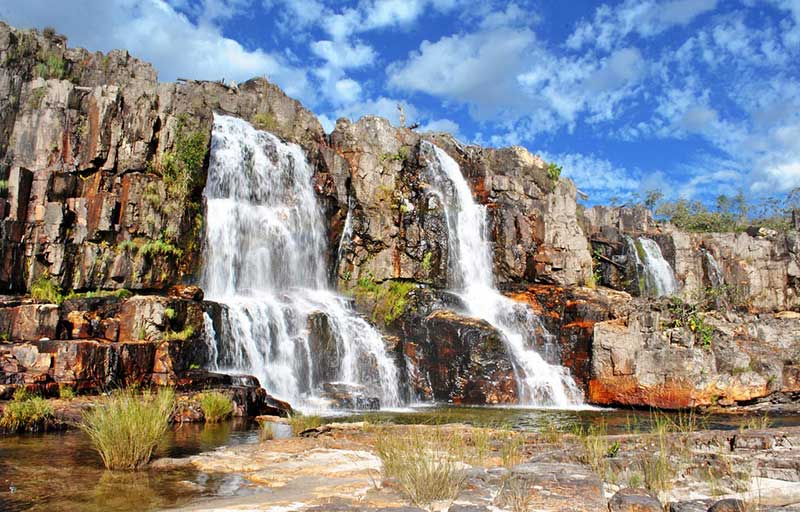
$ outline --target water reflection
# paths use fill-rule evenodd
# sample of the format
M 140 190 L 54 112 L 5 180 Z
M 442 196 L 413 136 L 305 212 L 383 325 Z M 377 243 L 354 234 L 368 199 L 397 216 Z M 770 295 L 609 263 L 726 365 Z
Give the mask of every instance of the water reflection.
M 242 479 L 235 476 L 206 475 L 192 470 L 114 472 L 103 469 L 101 460 L 82 433 L 73 431 L 65 433 L 0 437 L 0 511 L 108 511 L 151 510 L 182 505 L 197 497 L 236 494 L 242 485 Z M 213 449 L 222 445 L 258 442 L 258 433 L 253 424 L 248 422 L 227 422 L 213 425 L 179 425 L 174 428 L 159 449 L 158 456 L 181 457 Z

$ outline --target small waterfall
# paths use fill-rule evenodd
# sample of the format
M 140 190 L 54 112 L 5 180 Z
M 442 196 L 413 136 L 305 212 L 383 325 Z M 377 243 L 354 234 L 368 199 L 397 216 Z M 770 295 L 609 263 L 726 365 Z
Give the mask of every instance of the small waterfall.
M 715 288 L 722 287 L 725 283 L 724 278 L 724 274 L 721 267 L 712 253 L 705 248 L 701 248 L 701 251 L 704 257 L 707 275 L 711 286 Z
M 655 296 L 667 296 L 675 294 L 678 290 L 678 284 L 672 268 L 663 255 L 657 243 L 650 239 L 643 237 L 639 237 L 638 242 L 643 254 L 642 263 L 644 267 L 644 275 L 646 287 L 649 294 Z
M 553 337 L 529 307 L 505 297 L 495 288 L 492 267 L 492 250 L 487 235 L 487 219 L 486 208 L 476 202 L 458 164 L 444 151 L 425 141 L 421 148 L 428 156 L 433 192 L 443 204 L 448 227 L 449 283 L 467 306 L 469 315 L 486 320 L 500 331 L 512 357 L 520 393 L 520 403 L 531 405 L 569 406 L 582 402 L 582 394 L 565 368 L 558 364 L 558 348 Z M 532 347 L 539 347 L 549 361 Z
M 642 237 L 635 240 L 626 236 L 626 241 L 628 248 L 628 255 L 633 258 L 639 292 L 643 295 L 652 297 L 669 296 L 678 292 L 678 284 L 671 266 L 664 257 L 657 243 L 650 239 Z
M 397 369 L 385 349 L 384 341 L 378 332 L 351 310 L 348 300 L 329 290 L 324 255 L 325 240 L 324 223 L 311 183 L 313 173 L 300 146 L 285 143 L 270 133 L 257 130 L 243 120 L 215 114 L 208 177 L 205 192 L 207 215 L 203 283 L 207 299 L 223 304 L 220 325 L 216 333 L 213 369 L 254 374 L 271 394 L 301 407 L 310 405 L 324 383 L 315 380 L 321 358 L 337 357 L 337 382 L 362 385 L 380 397 L 382 406 L 399 406 Z M 327 319 L 328 333 L 336 347 L 326 347 L 326 354 L 317 354 L 309 338 L 308 317 L 321 312 Z

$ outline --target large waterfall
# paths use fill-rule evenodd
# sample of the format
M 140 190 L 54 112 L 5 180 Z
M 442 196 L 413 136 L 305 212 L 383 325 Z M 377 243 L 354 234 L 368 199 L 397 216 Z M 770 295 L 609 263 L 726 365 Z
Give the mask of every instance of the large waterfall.
M 365 386 L 380 397 L 382 406 L 399 405 L 397 370 L 391 358 L 387 356 L 383 339 L 375 329 L 351 310 L 347 300 L 329 289 L 324 254 L 326 241 L 323 218 L 312 187 L 312 170 L 300 146 L 283 142 L 268 132 L 258 131 L 241 119 L 215 114 L 208 177 L 204 193 L 207 205 L 203 284 L 208 299 L 223 304 L 221 326 L 214 335 L 214 367 L 223 371 L 253 373 L 270 393 L 301 407 L 311 405 L 321 386 L 319 364 L 336 369 L 335 381 Z M 325 355 L 315 353 L 310 343 L 308 322 L 311 315 L 324 315 L 327 334 L 336 347 L 327 346 Z M 339 361 L 319 361 L 332 355 Z
M 644 294 L 655 297 L 675 295 L 679 287 L 672 268 L 663 255 L 658 244 L 649 238 L 641 237 L 634 241 L 628 237 L 629 253 L 633 254 L 637 272 L 641 272 L 642 278 L 640 288 Z
M 434 191 L 443 203 L 448 226 L 449 284 L 462 299 L 468 309 L 467 314 L 487 321 L 500 331 L 512 357 L 520 393 L 520 404 L 566 407 L 582 402 L 582 394 L 566 369 L 558 364 L 558 349 L 553 337 L 529 307 L 505 297 L 494 286 L 491 246 L 487 238 L 487 213 L 485 207 L 476 203 L 458 164 L 444 151 L 425 141 L 422 148 L 428 155 L 430 176 Z M 542 354 L 533 349 L 539 345 Z

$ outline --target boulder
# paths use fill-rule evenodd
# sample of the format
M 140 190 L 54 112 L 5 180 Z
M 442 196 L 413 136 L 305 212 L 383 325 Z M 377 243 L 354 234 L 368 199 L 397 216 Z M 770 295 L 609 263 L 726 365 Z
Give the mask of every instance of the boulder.
M 499 332 L 485 321 L 463 316 L 449 310 L 437 310 L 426 317 L 413 341 L 407 341 L 404 345 L 404 354 L 410 368 L 409 373 L 414 376 L 411 383 L 419 395 L 439 401 L 462 404 L 488 404 L 515 403 L 519 397 L 511 359 Z
M 329 400 L 332 406 L 337 409 L 360 410 L 376 410 L 380 409 L 380 398 L 370 394 L 366 387 L 357 385 L 335 382 L 326 382 L 323 386 L 323 397 Z
M 650 492 L 644 489 L 632 488 L 624 488 L 617 492 L 610 500 L 608 504 L 608 508 L 609 512 L 663 512 L 664 508 L 658 498 Z

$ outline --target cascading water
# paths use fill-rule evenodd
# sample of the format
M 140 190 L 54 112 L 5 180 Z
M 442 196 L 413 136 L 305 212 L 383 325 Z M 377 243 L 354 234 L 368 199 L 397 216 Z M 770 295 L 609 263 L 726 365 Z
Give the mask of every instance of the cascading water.
M 663 255 L 657 243 L 650 239 L 643 237 L 639 237 L 638 243 L 641 248 L 643 255 L 641 262 L 643 266 L 645 285 L 648 294 L 652 296 L 667 296 L 675 294 L 678 290 L 678 284 L 672 268 Z
M 704 248 L 701 248 L 701 252 L 703 253 L 706 265 L 706 272 L 712 287 L 717 288 L 725 284 L 724 281 L 724 274 L 721 267 L 712 253 L 708 250 Z
M 566 368 L 559 366 L 557 345 L 540 320 L 531 309 L 500 294 L 494 285 L 491 247 L 487 237 L 487 216 L 485 207 L 476 203 L 457 163 L 445 151 L 425 141 L 421 149 L 428 154 L 430 178 L 435 192 L 443 204 L 448 227 L 449 283 L 466 305 L 468 314 L 485 320 L 500 331 L 513 359 L 520 395 L 520 403 L 528 405 L 543 405 L 563 407 L 581 403 L 584 398 Z M 541 345 L 545 357 L 531 347 Z
M 300 146 L 285 143 L 270 133 L 257 130 L 243 120 L 215 114 L 208 177 L 204 193 L 207 206 L 203 283 L 207 298 L 223 304 L 219 327 L 214 335 L 213 367 L 224 371 L 254 374 L 269 392 L 302 408 L 310 406 L 322 383 L 315 378 L 318 358 L 311 350 L 308 327 L 309 316 L 318 311 L 325 315 L 335 347 L 325 353 L 333 353 L 338 361 L 337 382 L 363 385 L 379 396 L 383 406 L 399 406 L 397 369 L 386 353 L 383 340 L 379 333 L 351 310 L 347 300 L 328 289 L 324 253 L 325 241 L 324 222 L 311 184 L 312 171 Z

